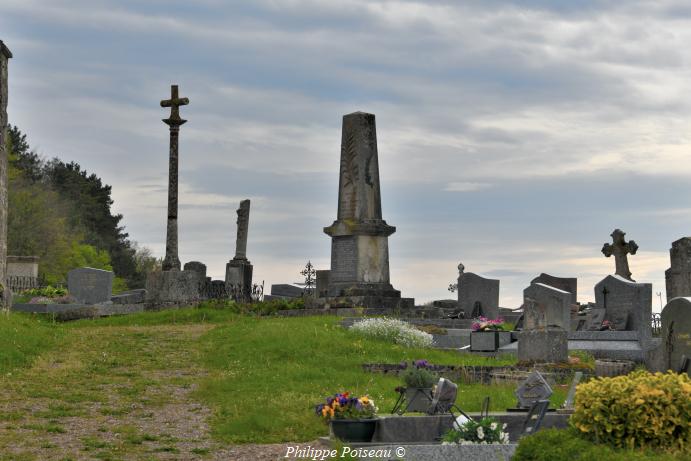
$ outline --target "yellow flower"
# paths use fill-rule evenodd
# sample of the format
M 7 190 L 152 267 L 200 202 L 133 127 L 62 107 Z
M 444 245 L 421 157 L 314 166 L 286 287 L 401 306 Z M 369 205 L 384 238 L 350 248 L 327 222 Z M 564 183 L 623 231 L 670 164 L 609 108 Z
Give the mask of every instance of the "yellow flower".
M 364 396 L 360 398 L 360 402 L 364 405 L 366 406 L 369 405 L 370 402 L 368 397 L 366 396 Z

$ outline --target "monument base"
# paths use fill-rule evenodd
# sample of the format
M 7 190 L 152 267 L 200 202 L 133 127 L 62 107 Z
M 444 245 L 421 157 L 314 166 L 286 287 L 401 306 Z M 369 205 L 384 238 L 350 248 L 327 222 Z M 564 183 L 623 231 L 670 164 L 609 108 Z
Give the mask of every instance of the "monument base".
M 253 265 L 246 259 L 233 259 L 226 264 L 226 271 L 225 282 L 227 291 L 230 293 L 237 291 L 242 292 L 243 295 L 248 301 L 251 297 L 252 287 Z
M 198 272 L 182 270 L 172 270 L 170 271 L 153 272 L 148 275 L 146 283 L 146 294 L 145 303 L 147 308 L 155 308 L 169 306 L 181 306 L 187 304 L 192 304 L 198 302 L 202 299 L 201 290 L 203 281 Z
M 333 309 L 342 308 L 348 308 L 361 307 L 369 309 L 409 310 L 415 308 L 415 303 L 414 298 L 388 297 L 381 296 L 341 296 L 337 297 L 328 297 L 312 299 L 309 303 L 311 308 Z

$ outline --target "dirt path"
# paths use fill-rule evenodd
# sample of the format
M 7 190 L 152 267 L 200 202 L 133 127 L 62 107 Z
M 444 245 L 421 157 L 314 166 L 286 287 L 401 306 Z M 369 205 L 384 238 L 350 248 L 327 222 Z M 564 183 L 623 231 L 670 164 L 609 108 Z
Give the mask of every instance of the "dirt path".
M 206 325 L 166 325 L 146 327 L 93 327 L 75 328 L 69 332 L 69 339 L 63 347 L 42 357 L 30 368 L 0 378 L 0 461 L 59 460 L 270 460 L 281 459 L 285 452 L 284 444 L 223 446 L 212 439 L 207 421 L 212 411 L 192 398 L 198 381 L 205 371 L 197 365 L 200 359 L 194 345 L 200 336 L 213 327 Z

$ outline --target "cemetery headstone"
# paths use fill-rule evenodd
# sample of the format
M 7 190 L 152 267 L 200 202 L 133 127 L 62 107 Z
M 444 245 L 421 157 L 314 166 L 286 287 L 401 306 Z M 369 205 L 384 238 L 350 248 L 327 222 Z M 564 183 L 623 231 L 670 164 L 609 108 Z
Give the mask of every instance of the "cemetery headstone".
M 355 306 L 359 303 L 364 307 L 414 307 L 413 299 L 402 299 L 399 291 L 394 289 L 390 283 L 388 237 L 394 233 L 396 228 L 387 224 L 382 215 L 379 168 L 375 119 L 374 114 L 356 112 L 343 116 L 338 207 L 337 218 L 331 226 L 324 228 L 324 232 L 331 237 L 331 268 L 328 297 L 351 298 Z
M 665 272 L 666 286 L 666 297 L 668 302 L 677 297 L 687 297 L 691 296 L 691 237 L 684 237 L 672 243 L 672 247 L 670 250 L 670 268 Z
M 206 279 L 207 268 L 206 265 L 198 261 L 187 262 L 184 266 L 184 271 L 193 271 L 199 274 L 202 279 Z
M 247 258 L 247 245 L 249 224 L 250 208 L 250 199 L 241 200 L 237 213 L 236 252 L 234 258 L 226 264 L 226 271 L 225 280 L 226 286 L 229 291 L 234 287 L 238 287 L 245 300 L 251 300 L 253 266 Z
M 666 369 L 671 369 L 676 370 L 682 362 L 682 356 L 691 357 L 691 297 L 678 297 L 673 299 L 663 308 L 661 316 L 662 327 L 661 336 L 663 344 L 664 358 L 664 365 Z
M 517 350 L 517 357 L 519 362 L 536 363 L 560 363 L 568 361 L 568 332 L 561 328 L 548 328 L 544 329 L 525 329 L 517 334 L 518 341 Z
M 112 294 L 112 287 L 114 276 L 113 272 L 105 270 L 84 267 L 74 269 L 68 272 L 68 291 L 70 295 L 78 303 L 91 304 L 110 302 Z
M 604 308 L 596 308 L 589 311 L 586 316 L 586 321 L 584 329 L 588 331 L 598 331 L 600 330 L 605 319 L 605 312 L 606 312 Z
M 627 256 L 628 254 L 635 255 L 638 248 L 638 246 L 632 239 L 628 242 L 625 241 L 625 235 L 627 234 L 619 229 L 615 229 L 611 235 L 613 242 L 612 244 L 606 243 L 603 245 L 602 252 L 606 257 L 615 256 L 615 273 L 625 279 L 633 281 L 629 268 Z
M 466 316 L 476 317 L 481 315 L 491 319 L 497 318 L 499 310 L 499 291 L 500 281 L 495 279 L 489 279 L 470 272 L 465 272 L 465 268 L 463 264 L 458 265 L 459 272 L 457 294 L 458 292 L 458 307 L 465 312 Z
M 535 283 L 539 283 L 559 289 L 571 293 L 571 304 L 577 304 L 577 278 L 566 278 L 553 276 L 542 272 L 539 276 L 534 278 L 531 282 L 531 284 Z
M 558 327 L 568 331 L 571 323 L 571 304 L 572 296 L 569 292 L 550 286 L 540 283 L 533 283 L 524 290 L 524 329 L 528 330 L 541 328 Z
M 330 282 L 330 270 L 316 270 L 316 293 L 317 297 L 326 297 L 328 294 L 328 286 Z
M 640 340 L 645 340 L 651 338 L 652 296 L 652 283 L 638 283 L 627 279 L 619 275 L 609 275 L 595 285 L 595 295 L 597 307 L 605 310 L 605 319 L 614 325 L 615 329 L 639 332 Z
M 6 149 L 7 114 L 8 94 L 8 61 L 13 55 L 3 42 L 0 40 L 0 310 L 7 309 L 11 303 L 11 293 L 7 284 L 6 275 L 8 204 L 8 153 Z
M 542 375 L 535 369 L 522 384 L 519 386 L 515 392 L 518 402 L 518 407 L 521 408 L 526 409 L 530 408 L 533 404 L 539 400 L 548 400 L 553 393 L 552 389 Z

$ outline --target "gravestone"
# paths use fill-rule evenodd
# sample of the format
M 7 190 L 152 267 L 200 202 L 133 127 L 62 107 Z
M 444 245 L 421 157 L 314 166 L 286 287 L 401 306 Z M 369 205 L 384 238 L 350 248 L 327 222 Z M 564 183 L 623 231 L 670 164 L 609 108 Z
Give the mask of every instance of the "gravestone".
M 569 292 L 550 286 L 540 283 L 533 283 L 524 290 L 524 322 L 523 329 L 530 330 L 552 327 L 558 327 L 568 331 L 571 323 L 571 304 L 572 296 Z
M 468 316 L 476 317 L 480 315 L 484 316 L 490 319 L 494 319 L 498 317 L 499 307 L 499 280 L 485 278 L 474 273 L 464 272 L 464 265 L 460 263 L 458 267 L 459 271 L 457 294 L 458 292 L 458 307 Z
M 531 284 L 535 283 L 539 283 L 571 293 L 571 304 L 577 304 L 577 278 L 566 278 L 553 276 L 542 272 L 539 276 L 534 278 L 531 282 Z
M 583 330 L 590 331 L 598 331 L 600 330 L 605 319 L 605 315 L 606 311 L 602 308 L 596 308 L 590 310 L 586 315 L 586 322 Z
M 322 304 L 329 305 L 329 298 L 341 298 L 335 302 L 371 308 L 383 307 L 394 308 L 413 308 L 414 300 L 401 298 L 400 291 L 394 289 L 390 282 L 388 238 L 397 229 L 387 224 L 382 217 L 379 170 L 375 116 L 368 113 L 356 112 L 343 116 L 337 220 L 331 226 L 324 228 L 324 232 L 331 237 L 331 264 L 327 298 L 320 298 Z
M 3 42 L 0 40 L 0 310 L 8 309 L 11 303 L 11 292 L 7 284 L 6 275 L 8 204 L 8 153 L 6 149 L 6 135 L 8 118 L 7 115 L 8 93 L 8 60 L 12 58 L 12 54 Z
M 519 362 L 536 363 L 560 363 L 568 361 L 568 332 L 560 328 L 547 328 L 543 329 L 524 330 L 517 333 L 518 344 L 517 345 L 517 358 Z
M 148 309 L 155 309 L 163 307 L 177 307 L 200 301 L 202 298 L 202 290 L 205 280 L 198 272 L 191 270 L 170 270 L 168 271 L 155 271 L 148 274 L 146 284 L 146 304 Z
M 206 265 L 198 261 L 187 262 L 184 266 L 184 271 L 193 271 L 199 274 L 202 279 L 206 279 L 207 268 Z
M 666 298 L 668 302 L 677 297 L 687 297 L 691 296 L 691 237 L 684 237 L 672 243 L 672 247 L 670 250 L 670 255 L 671 267 L 665 272 L 666 286 Z
M 330 270 L 316 270 L 316 298 L 325 297 L 328 295 L 328 287 L 330 280 Z
M 533 404 L 539 400 L 548 400 L 554 391 L 552 389 L 544 378 L 538 371 L 534 370 L 522 384 L 514 391 L 518 401 L 517 407 L 525 409 L 530 408 Z
M 613 244 L 605 243 L 601 251 L 606 257 L 615 256 L 615 274 L 620 276 L 625 279 L 633 281 L 629 267 L 627 256 L 628 254 L 635 255 L 638 248 L 638 246 L 632 239 L 628 242 L 625 241 L 625 235 L 627 234 L 619 229 L 615 229 L 611 235 L 613 242 Z
M 74 269 L 68 272 L 68 290 L 69 294 L 77 303 L 92 304 L 107 302 L 111 301 L 114 273 L 110 271 L 86 267 Z
M 676 370 L 680 365 L 682 360 L 682 356 L 691 357 L 691 297 L 678 297 L 673 299 L 663 308 L 661 316 L 662 327 L 661 336 L 663 345 L 664 363 L 665 369 L 671 369 Z
M 646 340 L 651 338 L 652 296 L 652 283 L 638 283 L 627 279 L 619 275 L 609 275 L 595 285 L 596 307 L 605 310 L 605 319 L 613 324 L 615 329 L 629 331 L 638 331 L 640 340 Z
M 240 206 L 237 210 L 236 252 L 234 258 L 226 264 L 225 284 L 230 293 L 234 287 L 237 287 L 245 300 L 251 300 L 252 284 L 253 266 L 247 258 L 247 246 L 249 222 L 250 210 L 250 199 L 245 199 L 240 202 Z

